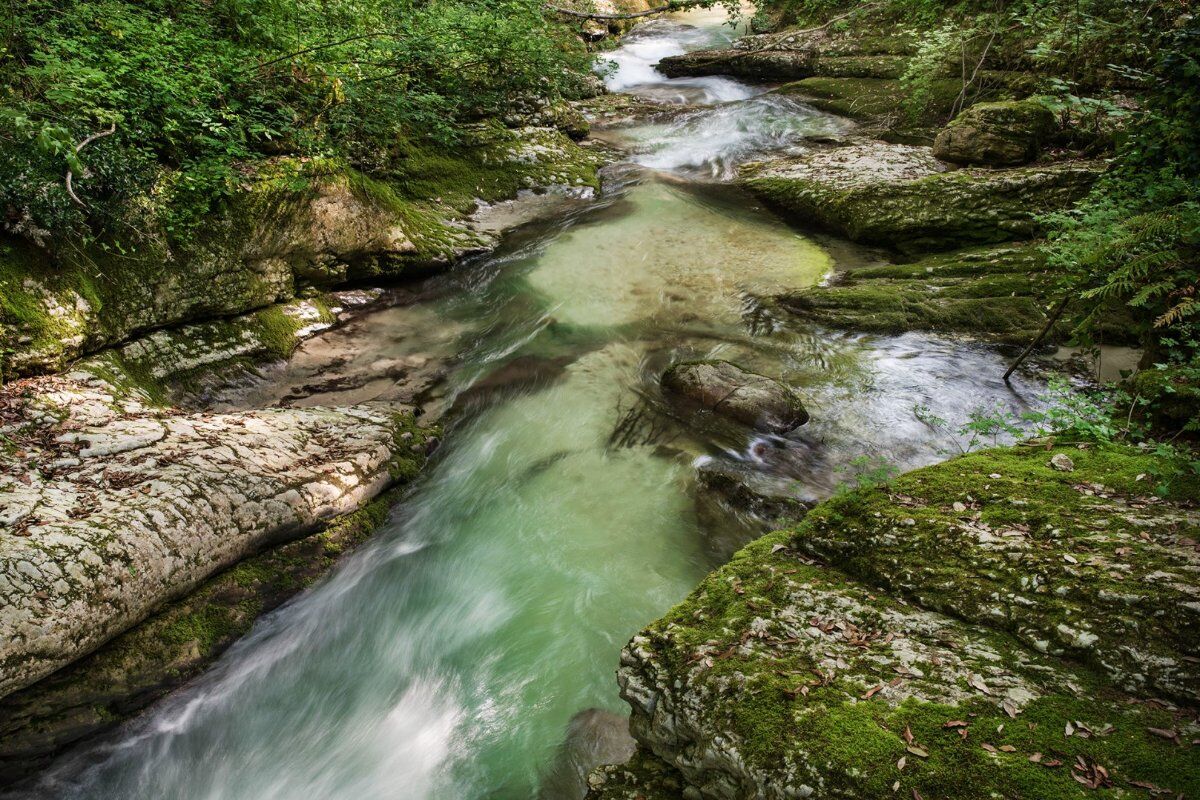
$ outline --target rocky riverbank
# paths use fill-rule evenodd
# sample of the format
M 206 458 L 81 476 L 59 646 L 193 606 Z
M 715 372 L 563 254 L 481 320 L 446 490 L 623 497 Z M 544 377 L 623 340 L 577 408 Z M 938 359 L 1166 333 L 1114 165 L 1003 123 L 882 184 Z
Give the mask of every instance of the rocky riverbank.
M 453 153 L 413 152 L 408 179 L 402 184 L 375 179 L 340 164 L 282 157 L 246 175 L 228 209 L 183 244 L 170 244 L 166 237 L 136 252 L 117 256 L 98 250 L 52 252 L 10 237 L 0 243 L 0 373 L 8 378 L 61 370 L 74 358 L 137 338 L 153 330 L 199 321 L 230 320 L 265 337 L 275 334 L 270 319 L 244 315 L 291 301 L 308 290 L 419 277 L 496 246 L 503 232 L 528 220 L 535 211 L 507 208 L 511 200 L 537 192 L 569 196 L 588 195 L 599 189 L 597 170 L 605 159 L 595 147 L 582 147 L 556 127 L 486 125 L 471 130 L 465 146 Z M 544 121 L 559 122 L 577 136 L 587 131 L 580 118 L 565 111 Z
M 1132 447 L 1104 444 L 1064 445 L 1051 439 L 976 453 L 835 496 L 806 512 L 801 522 L 746 546 L 670 613 L 633 638 L 622 654 L 618 679 L 639 748 L 630 761 L 591 773 L 589 798 L 1005 798 L 1161 795 L 1185 797 L 1200 792 L 1200 643 L 1192 633 L 1200 603 L 1200 487 L 1187 467 Z M 776 90 L 860 121 L 856 136 L 741 167 L 739 183 L 797 222 L 892 251 L 896 263 L 848 269 L 821 285 L 775 299 L 779 308 L 825 327 L 888 333 L 925 330 L 1014 344 L 1028 343 L 1047 323 L 1049 271 L 1039 243 L 1045 214 L 1069 209 L 1107 168 L 1032 92 L 1038 77 L 1014 64 L 991 64 L 985 90 L 966 98 L 962 79 L 936 80 L 920 113 L 907 111 L 900 79 L 916 50 L 911 35 L 817 32 L 745 37 L 732 48 L 665 58 L 659 68 L 670 75 L 729 75 L 789 83 Z M 1121 315 L 1113 313 L 1107 329 L 1121 341 Z M 1061 341 L 1068 331 L 1051 327 L 1048 339 Z
M 388 488 L 411 480 L 435 442 L 435 422 L 410 405 L 380 402 L 342 408 L 283 408 L 209 414 L 195 399 L 263 362 L 287 357 L 300 342 L 386 300 L 378 289 L 336 290 L 344 284 L 385 282 L 425 275 L 495 246 L 506 232 L 597 191 L 602 152 L 572 140 L 556 123 L 581 136 L 587 124 L 565 112 L 547 115 L 546 127 L 480 125 L 465 148 L 411 166 L 418 183 L 387 184 L 332 164 L 282 158 L 247 178 L 229 210 L 187 246 L 119 257 L 91 252 L 54 259 L 32 244 L 6 240 L 0 258 L 0 368 L 5 376 L 0 424 L 0 585 L 6 598 L 0 621 L 9 632 L 0 652 L 0 784 L 17 780 L 69 745 L 107 729 L 201 671 L 263 614 L 319 576 L 386 515 Z
M 0 546 L 0 623 L 10 634 L 0 647 L 3 725 L 0 729 L 0 776 L 10 781 L 66 745 L 106 728 L 193 675 L 246 629 L 258 614 L 273 607 L 329 566 L 336 554 L 359 541 L 382 510 L 354 517 L 355 512 L 390 487 L 414 477 L 431 446 L 431 430 L 417 425 L 411 410 L 383 403 L 343 408 L 280 408 L 232 413 L 189 412 L 163 403 L 164 386 L 144 373 L 131 373 L 118 351 L 81 361 L 69 373 L 15 381 L 2 388 L 0 432 L 6 447 L 0 458 L 0 491 L 5 495 Z
M 1182 483 L 1166 501 L 1151 494 L 1146 471 L 1155 468 L 1152 458 L 1127 448 L 1034 446 L 974 454 L 908 474 L 883 487 L 858 490 L 818 505 L 798 527 L 766 536 L 740 552 L 671 613 L 634 638 L 624 652 L 618 676 L 641 754 L 629 765 L 593 773 L 591 797 L 1072 797 L 1103 790 L 1189 796 L 1199 790 L 1196 644 L 1191 620 L 1198 598 L 1200 519 L 1193 503 L 1198 486 Z

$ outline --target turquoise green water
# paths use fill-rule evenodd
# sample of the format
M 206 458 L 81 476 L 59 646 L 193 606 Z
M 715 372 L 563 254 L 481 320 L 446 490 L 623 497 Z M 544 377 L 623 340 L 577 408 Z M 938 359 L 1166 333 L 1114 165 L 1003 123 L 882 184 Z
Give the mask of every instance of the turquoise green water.
M 947 417 L 981 399 L 1005 398 L 999 358 L 985 350 L 920 337 L 874 340 L 780 327 L 763 320 L 754 296 L 814 284 L 833 266 L 827 251 L 726 186 L 688 183 L 676 174 L 643 173 L 599 207 L 452 278 L 450 289 L 436 304 L 383 310 L 353 327 L 355 339 L 333 348 L 368 377 L 353 398 L 387 397 L 386 379 L 369 374 L 382 362 L 457 353 L 449 397 L 508 363 L 526 364 L 539 381 L 516 383 L 461 403 L 434 464 L 376 537 L 314 589 L 263 620 L 205 676 L 102 744 L 62 760 L 29 796 L 169 800 L 339 800 L 515 798 L 579 796 L 579 786 L 544 784 L 572 718 L 590 708 L 625 713 L 613 680 L 620 649 L 632 634 L 683 598 L 719 558 L 713 535 L 696 517 L 694 476 L 697 457 L 738 459 L 796 481 L 798 493 L 821 494 L 838 482 L 838 466 L 861 454 L 883 454 L 902 466 L 935 460 L 939 442 L 910 415 L 918 401 Z M 815 421 L 788 438 L 713 441 L 654 415 L 657 374 L 672 360 L 700 356 L 728 356 L 803 388 Z M 691 41 L 706 38 L 668 23 L 654 35 Z M 614 437 L 615 430 L 641 408 L 651 422 Z M 808 110 L 792 121 L 799 130 L 811 118 L 828 127 Z M 301 365 L 306 379 L 320 370 L 317 362 Z

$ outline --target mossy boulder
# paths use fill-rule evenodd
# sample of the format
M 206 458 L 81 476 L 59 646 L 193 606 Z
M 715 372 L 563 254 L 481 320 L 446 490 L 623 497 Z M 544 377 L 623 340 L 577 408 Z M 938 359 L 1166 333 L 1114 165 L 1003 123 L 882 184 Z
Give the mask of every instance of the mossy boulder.
M 971 169 L 951 170 L 934 158 L 929 148 L 876 142 L 862 142 L 843 147 L 818 150 L 802 155 L 744 166 L 738 182 L 765 201 L 802 222 L 828 228 L 855 241 L 888 246 L 910 253 L 958 249 L 964 246 L 1033 238 L 1039 231 L 1038 215 L 1067 207 L 1086 194 L 1103 169 L 1102 163 L 1075 161 L 1002 170 Z
M 1043 591 L 1013 586 L 1014 591 L 1069 604 L 1090 570 L 1118 571 L 1117 563 L 1162 563 L 1162 546 L 1181 554 L 1186 531 L 1174 527 L 1183 507 L 1133 509 L 1147 458 L 1130 448 L 1091 453 L 1070 449 L 1079 482 L 1104 481 L 1123 499 L 1088 494 L 1063 473 L 1044 474 L 1051 450 L 991 451 L 912 473 L 883 488 L 861 489 L 820 505 L 795 530 L 773 533 L 749 545 L 699 586 L 688 599 L 633 639 L 623 652 L 617 680 L 632 709 L 631 728 L 641 751 L 629 767 L 598 772 L 594 797 L 624 797 L 665 769 L 683 780 L 682 796 L 714 799 L 836 797 L 866 800 L 900 797 L 973 799 L 1123 797 L 1146 789 L 1187 796 L 1200 792 L 1200 752 L 1189 743 L 1200 734 L 1196 708 L 1164 701 L 1150 682 L 1129 694 L 1107 668 L 1067 660 L 1015 634 L 990 607 L 966 614 L 949 596 L 979 597 L 1000 590 L 992 570 L 1010 574 L 1028 553 L 1047 570 Z M 911 559 L 873 558 L 872 547 L 894 554 L 936 516 L 939 540 Z M 1104 538 L 1131 511 L 1139 523 L 1154 515 L 1162 527 L 1142 526 L 1150 535 Z M 1132 609 L 1092 591 L 1096 614 L 1134 618 Z M 1151 583 L 1196 581 L 1174 556 L 1167 556 L 1176 578 L 1150 578 Z M 831 540 L 829 565 L 809 558 L 814 537 Z M 989 525 L 997 548 L 1016 548 L 1008 539 L 1027 541 L 1023 550 L 987 551 L 979 525 Z M 1091 535 L 1059 534 L 1077 512 Z M 1157 597 L 1146 605 L 1149 626 L 1170 598 Z M 1160 592 L 1143 584 L 1121 586 L 1121 594 Z M 1135 566 L 1127 582 L 1155 575 Z M 862 535 L 876 526 L 888 526 L 889 536 Z M 858 570 L 857 561 L 880 564 L 880 570 Z M 1030 528 L 1016 537 L 1004 534 L 1019 524 Z M 1115 632 L 1108 637 L 1113 647 L 1126 646 Z M 901 583 L 915 588 L 888 596 Z M 1147 637 L 1138 629 L 1132 646 Z M 1048 497 L 1037 494 L 1046 479 Z M 1079 570 L 1070 576 L 1056 564 Z M 1039 516 L 1019 519 L 1025 509 Z
M 680 363 L 672 367 L 663 375 L 662 385 L 668 396 L 686 407 L 713 413 L 761 431 L 780 433 L 789 431 L 807 422 L 808 415 L 801 400 L 789 387 L 771 378 L 744 370 L 730 362 L 713 360 Z
M 800 550 L 823 559 L 855 577 L 928 608 L 1010 633 L 1030 648 L 1085 661 L 1121 688 L 1195 703 L 1200 697 L 1200 568 L 1200 511 L 1155 497 L 1157 460 L 1132 448 L 1104 446 L 1053 449 L 1029 446 L 967 456 L 901 477 L 887 490 L 834 499 L 814 510 L 796 530 L 793 541 Z M 1174 487 L 1178 495 L 1200 498 L 1200 485 L 1194 480 Z
M 1035 99 L 977 104 L 963 111 L 938 133 L 933 146 L 933 154 L 940 159 L 966 165 L 1012 166 L 1029 163 L 1037 158 L 1042 144 L 1055 128 L 1055 117 L 1051 110 Z
M 931 255 L 909 263 L 857 268 L 838 273 L 828 285 L 815 286 L 777 298 L 780 305 L 799 317 L 817 324 L 842 329 L 895 334 L 915 330 L 969 335 L 989 341 L 1023 345 L 1032 339 L 1044 324 L 1048 312 L 1043 295 L 1047 277 L 1046 261 L 1037 245 L 1014 243 Z

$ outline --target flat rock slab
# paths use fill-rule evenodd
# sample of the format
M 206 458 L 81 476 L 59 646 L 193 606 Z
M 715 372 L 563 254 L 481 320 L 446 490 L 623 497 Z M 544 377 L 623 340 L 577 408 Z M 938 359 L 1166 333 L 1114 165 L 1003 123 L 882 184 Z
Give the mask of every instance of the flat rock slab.
M 1013 243 L 930 255 L 909 263 L 869 266 L 836 273 L 829 283 L 803 289 L 777 298 L 783 307 L 809 321 L 833 328 L 899 334 L 913 329 L 967 335 L 984 340 L 1025 345 L 1041 330 L 1047 317 L 1043 298 L 1048 268 L 1038 245 Z
M 29 684 L 81 656 L 141 620 L 166 601 L 186 593 L 211 574 L 270 544 L 312 531 L 325 520 L 353 510 L 389 485 L 406 466 L 398 452 L 410 457 L 411 417 L 390 406 L 285 409 L 223 414 L 187 414 L 154 406 L 146 395 L 90 372 L 79 371 L 60 377 L 30 379 L 5 386 L 0 401 L 0 430 L 10 447 L 0 459 L 0 608 L 0 696 Z
M 771 378 L 744 370 L 727 361 L 698 361 L 676 364 L 663 375 L 662 384 L 667 393 L 688 403 L 756 429 L 769 432 L 784 433 L 806 423 L 808 414 L 798 396 L 787 386 Z
M 934 158 L 930 148 L 877 142 L 860 142 L 845 147 L 817 150 L 804 155 L 745 165 L 738 181 L 765 201 L 802 221 L 828 228 L 859 242 L 894 247 L 906 252 L 927 252 L 1030 238 L 1038 234 L 1037 215 L 1066 207 L 1084 195 L 1104 169 L 1099 162 L 1073 161 L 1000 170 L 972 169 L 951 170 Z

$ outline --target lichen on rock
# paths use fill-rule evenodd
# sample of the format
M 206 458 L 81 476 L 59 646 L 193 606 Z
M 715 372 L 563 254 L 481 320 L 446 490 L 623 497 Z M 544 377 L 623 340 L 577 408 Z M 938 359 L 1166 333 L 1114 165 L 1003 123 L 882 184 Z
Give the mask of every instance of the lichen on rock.
M 1038 617 L 1040 602 L 1092 609 L 1065 622 L 1078 628 L 1074 644 L 1103 642 L 1105 652 L 1167 641 L 1177 657 L 1196 650 L 1183 630 L 1161 636 L 1151 630 L 1166 620 L 1107 633 L 1080 624 L 1091 614 L 1097 621 L 1122 614 L 1108 573 L 1128 572 L 1129 592 L 1168 592 L 1145 608 L 1163 608 L 1195 592 L 1195 514 L 1180 505 L 1153 509 L 1163 528 L 1145 524 L 1155 503 L 1136 492 L 1146 458 L 1130 448 L 1072 452 L 1077 471 L 1042 475 L 1053 452 L 1030 449 L 980 453 L 908 474 L 884 487 L 860 489 L 817 506 L 795 529 L 771 534 L 746 547 L 704 581 L 689 598 L 632 640 L 623 653 L 617 676 L 640 750 L 631 765 L 594 772 L 593 798 L 632 797 L 662 769 L 680 776 L 679 796 L 708 798 L 897 797 L 959 798 L 1123 796 L 1135 788 L 1187 796 L 1200 790 L 1197 756 L 1187 742 L 1200 735 L 1196 707 L 1160 699 L 1163 688 L 1175 692 L 1199 671 L 1184 658 L 1149 681 L 1127 682 L 1128 672 L 1107 670 L 1104 658 L 1084 664 L 1064 659 L 1004 624 L 1006 618 Z M 1004 606 L 1005 575 L 1026 571 L 1046 574 L 1045 593 L 1016 581 L 1012 591 L 1029 595 L 1029 603 L 1009 603 L 1010 615 L 989 613 L 992 606 Z M 1063 519 L 1073 514 L 1087 530 L 1069 531 Z M 1104 481 L 1106 491 L 1072 481 Z M 897 557 L 918 540 L 924 549 Z

